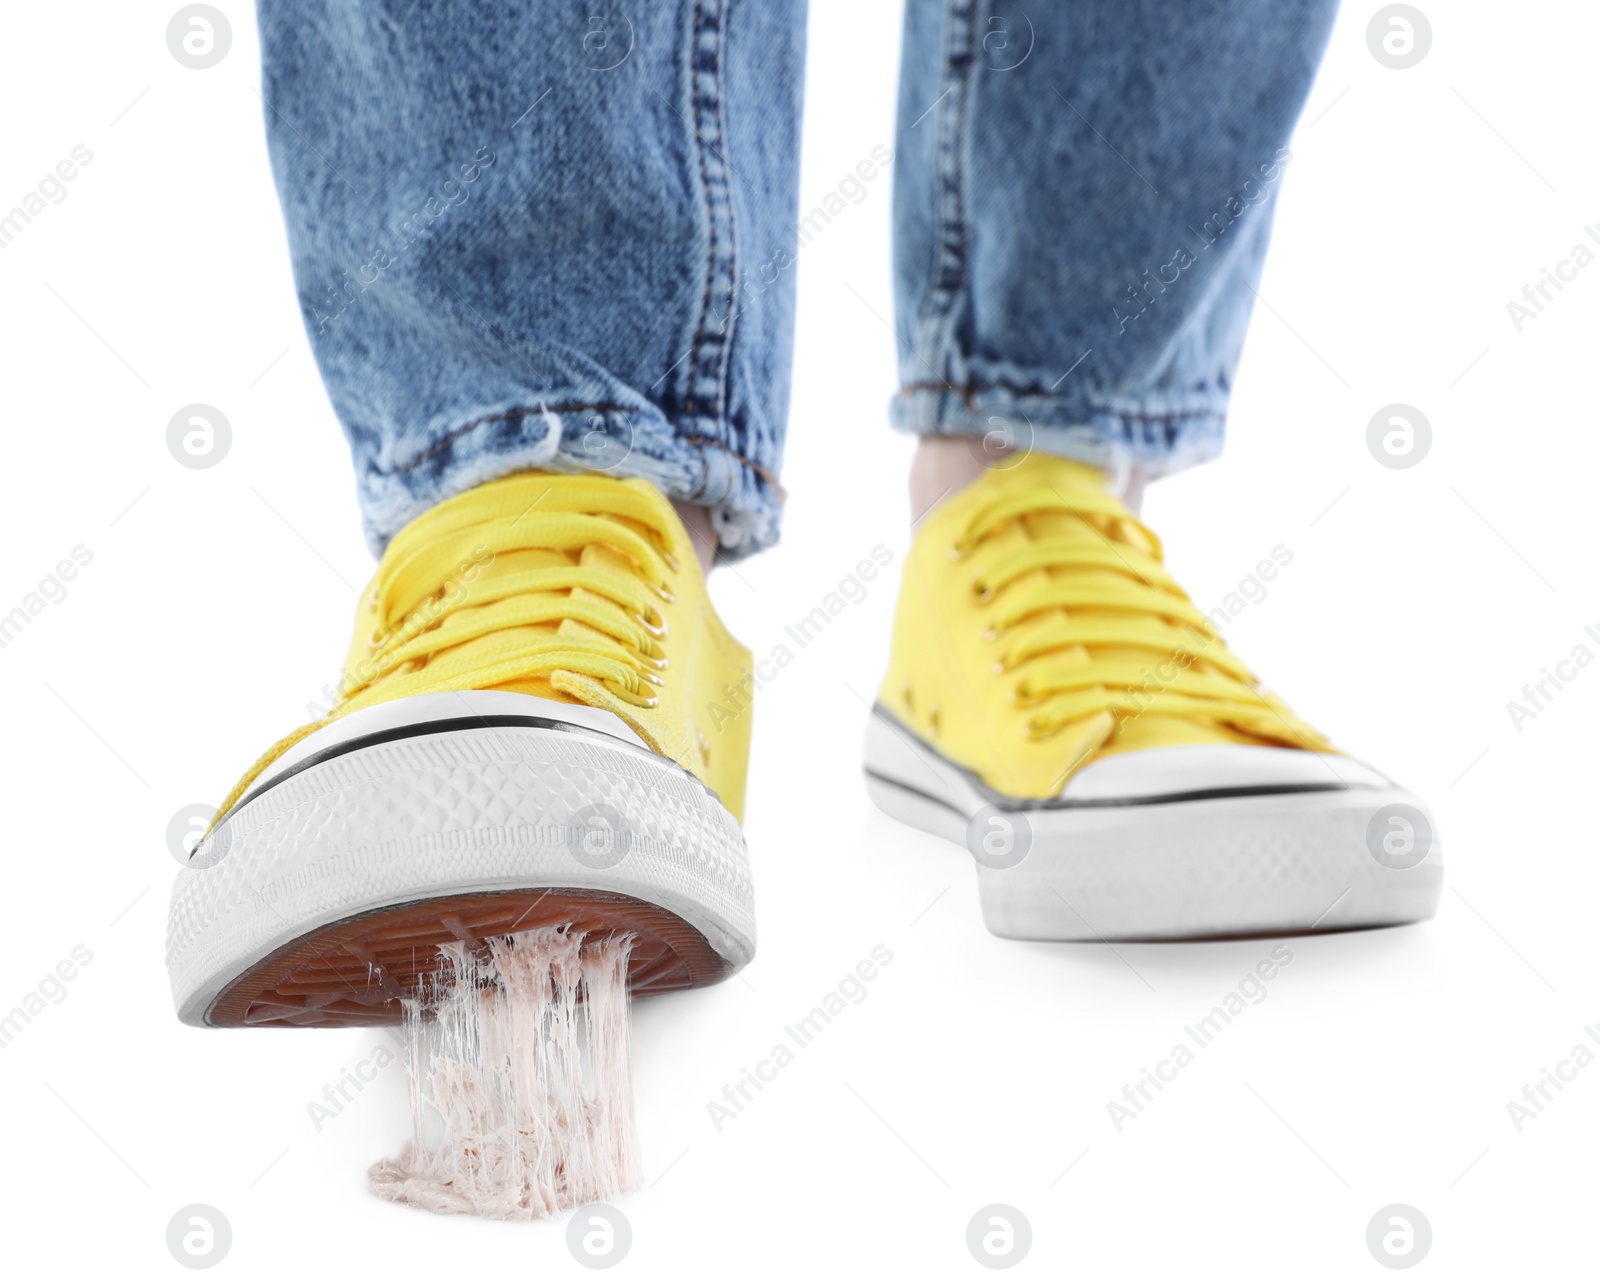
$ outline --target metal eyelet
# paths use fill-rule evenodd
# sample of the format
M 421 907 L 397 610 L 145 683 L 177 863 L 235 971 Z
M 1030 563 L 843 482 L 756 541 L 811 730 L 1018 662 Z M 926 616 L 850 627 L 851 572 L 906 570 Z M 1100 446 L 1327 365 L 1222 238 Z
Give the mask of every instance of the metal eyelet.
M 608 679 L 604 679 L 599 683 L 609 692 L 626 703 L 639 708 L 653 708 L 659 705 L 659 698 L 654 695 L 648 695 L 635 691 Z
M 668 629 L 668 623 L 665 616 L 659 608 L 652 606 L 653 617 L 639 613 L 631 613 L 631 617 L 647 632 L 653 637 L 659 640 L 667 635 Z

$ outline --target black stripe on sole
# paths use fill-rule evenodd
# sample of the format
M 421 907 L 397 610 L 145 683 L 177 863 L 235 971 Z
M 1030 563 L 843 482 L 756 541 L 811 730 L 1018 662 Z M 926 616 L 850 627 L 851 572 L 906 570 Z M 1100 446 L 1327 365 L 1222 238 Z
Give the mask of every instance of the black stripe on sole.
M 224 823 L 252 801 L 287 780 L 321 763 L 379 744 L 430 735 L 489 728 L 515 727 L 544 729 L 588 736 L 624 746 L 636 746 L 658 759 L 663 759 L 641 743 L 630 745 L 610 734 L 583 726 L 547 717 L 500 714 L 444 718 L 376 731 L 330 746 L 307 757 L 246 794 L 228 812 Z M 686 777 L 696 778 L 685 769 Z
M 985 803 L 1001 811 L 1018 812 L 1151 806 L 1241 797 L 1348 791 L 1353 789 L 1349 785 L 1336 783 L 1243 786 L 1227 788 L 1200 789 L 1135 797 L 1048 799 L 1006 798 Z M 969 817 L 954 805 L 909 784 L 870 769 L 864 769 L 868 778 L 901 790 L 944 808 L 964 818 Z

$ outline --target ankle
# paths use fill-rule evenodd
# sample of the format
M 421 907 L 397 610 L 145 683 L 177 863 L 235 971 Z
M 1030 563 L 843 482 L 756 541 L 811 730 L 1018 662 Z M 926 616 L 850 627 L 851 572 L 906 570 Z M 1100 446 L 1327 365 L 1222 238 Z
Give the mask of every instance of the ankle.
M 911 466 L 909 484 L 912 520 L 914 525 L 945 499 L 968 486 L 992 466 L 1002 464 L 1018 454 L 1013 448 L 996 442 L 993 435 L 925 436 L 919 438 Z M 1137 515 L 1150 476 L 1144 465 L 1134 463 L 1106 471 L 1107 490 L 1125 503 Z
M 911 464 L 909 486 L 912 522 L 917 523 L 943 500 L 965 488 L 983 474 L 990 464 L 1012 453 L 1008 447 L 992 445 L 986 436 L 937 436 L 925 435 L 920 438 Z
M 674 499 L 670 502 L 688 532 L 703 573 L 709 575 L 714 562 L 718 544 L 718 536 L 711 519 L 710 510 L 705 507 Z

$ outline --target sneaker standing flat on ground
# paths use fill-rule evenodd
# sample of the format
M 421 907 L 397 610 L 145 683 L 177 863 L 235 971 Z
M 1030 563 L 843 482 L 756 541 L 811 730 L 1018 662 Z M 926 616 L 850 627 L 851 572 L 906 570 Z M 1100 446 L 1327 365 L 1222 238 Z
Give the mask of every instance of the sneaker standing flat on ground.
M 868 727 L 865 768 L 871 797 L 889 815 L 967 846 L 977 860 L 984 919 L 997 935 L 1035 939 L 1176 938 L 1389 925 L 1432 917 L 1442 886 L 1442 852 L 1421 799 L 1335 748 L 1254 679 L 1163 567 L 1159 540 L 1112 495 L 1098 470 L 1034 453 L 993 468 L 926 516 L 904 565 L 890 664 Z

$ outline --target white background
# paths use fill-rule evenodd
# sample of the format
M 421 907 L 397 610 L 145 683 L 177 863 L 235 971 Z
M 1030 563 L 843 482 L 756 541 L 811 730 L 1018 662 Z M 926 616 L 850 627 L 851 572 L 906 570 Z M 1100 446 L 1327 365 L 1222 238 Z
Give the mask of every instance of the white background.
M 1600 1023 L 1593 945 L 1596 666 L 1519 733 L 1504 706 L 1600 624 L 1593 560 L 1596 458 L 1593 347 L 1600 268 L 1588 269 L 1518 334 L 1505 306 L 1600 221 L 1594 156 L 1596 12 L 1584 5 L 1431 4 L 1433 51 L 1413 70 L 1386 70 L 1367 51 L 1368 4 L 1345 11 L 1298 134 L 1222 461 L 1158 485 L 1145 504 L 1179 578 L 1208 610 L 1279 543 L 1295 560 L 1227 634 L 1232 645 L 1310 721 L 1432 801 L 1447 846 L 1448 882 L 1436 921 L 1393 931 L 1293 939 L 1294 964 L 1136 1120 L 1115 1131 L 1105 1106 L 1245 975 L 1270 943 L 1028 946 L 985 933 L 968 857 L 873 811 L 859 779 L 858 737 L 885 658 L 894 571 L 760 695 L 747 829 L 758 885 L 761 954 L 741 979 L 637 1008 L 634 1077 L 649 1187 L 621 1201 L 635 1234 L 624 1269 L 974 1269 L 963 1235 L 974 1210 L 998 1200 L 1024 1210 L 1035 1236 L 1025 1269 L 1377 1270 L 1363 1238 L 1373 1212 L 1395 1201 L 1421 1208 L 1435 1231 L 1425 1269 L 1592 1268 L 1598 1065 L 1516 1131 L 1505 1106 Z M 306 1105 L 375 1044 L 366 1032 L 197 1032 L 174 1021 L 163 964 L 168 819 L 185 804 L 214 801 L 335 675 L 354 595 L 371 566 L 358 531 L 348 459 L 301 332 L 264 150 L 252 14 L 243 0 L 218 0 L 233 22 L 234 49 L 213 71 L 185 70 L 164 44 L 174 3 L 12 4 L 0 58 L 0 203 L 8 207 L 81 142 L 94 161 L 0 256 L 0 347 L 6 420 L 0 612 L 17 603 L 77 544 L 94 560 L 1 655 L 8 824 L 0 1015 L 81 943 L 93 960 L 0 1054 L 7 1110 L 1 1176 L 8 1267 L 168 1269 L 167 1219 L 194 1201 L 221 1208 L 234 1228 L 225 1270 L 569 1267 L 562 1222 L 519 1227 L 413 1213 L 369 1196 L 364 1171 L 405 1135 L 403 1078 L 398 1064 L 318 1132 Z M 892 385 L 886 177 L 805 249 L 784 545 L 714 580 L 725 619 L 761 655 L 877 543 L 904 553 L 907 442 L 881 423 Z M 819 0 L 813 10 L 804 164 L 808 207 L 891 134 L 897 7 Z M 880 942 L 894 962 L 738 1119 L 715 1131 L 705 1107 Z M 195 473 L 167 454 L 166 421 L 191 401 L 219 406 L 236 433 L 224 464 Z M 1407 472 L 1377 465 L 1363 441 L 1370 416 L 1400 400 L 1433 422 L 1432 452 Z

